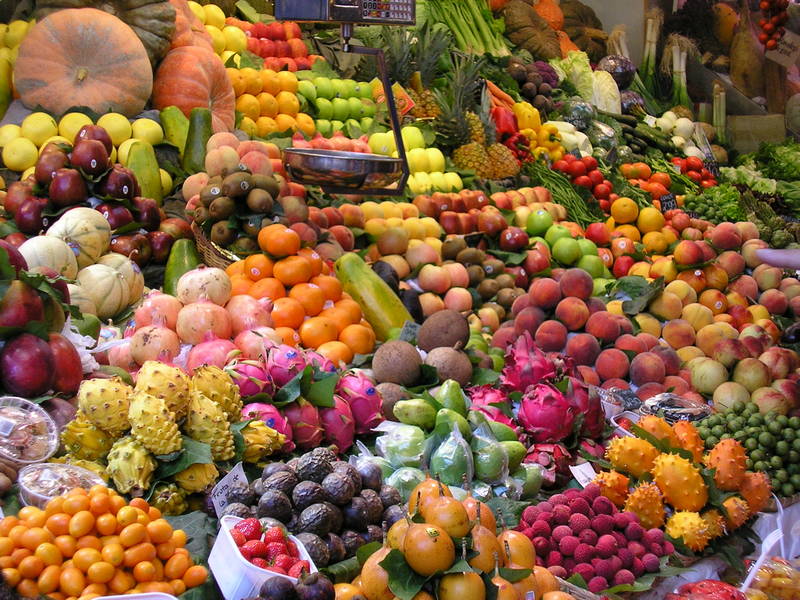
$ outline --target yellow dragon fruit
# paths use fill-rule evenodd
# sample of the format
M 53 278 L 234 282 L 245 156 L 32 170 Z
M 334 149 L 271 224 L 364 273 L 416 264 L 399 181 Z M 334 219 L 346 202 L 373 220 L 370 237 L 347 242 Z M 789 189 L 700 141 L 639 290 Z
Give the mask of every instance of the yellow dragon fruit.
M 110 480 L 105 466 L 99 462 L 82 459 L 70 454 L 66 454 L 62 456 L 50 458 L 47 462 L 61 464 L 69 464 L 89 470 L 101 478 L 106 483 Z
M 707 545 L 710 539 L 708 525 L 698 512 L 678 511 L 671 516 L 667 521 L 665 528 L 665 532 L 671 537 L 675 539 L 679 539 L 690 549 L 697 552 L 703 550 Z
M 601 494 L 609 499 L 619 508 L 623 505 L 628 494 L 629 478 L 622 474 L 615 471 L 606 472 L 604 471 L 597 474 L 593 482 L 600 487 Z
M 219 406 L 225 413 L 228 421 L 232 423 L 240 421 L 241 417 L 242 404 L 239 386 L 236 385 L 230 375 L 225 371 L 214 365 L 196 368 L 191 379 L 192 390 L 199 391 Z
M 699 464 L 701 462 L 704 449 L 704 442 L 700 437 L 695 426 L 691 422 L 680 420 L 675 423 L 672 428 L 678 443 L 678 447 L 691 452 L 694 462 Z
M 677 510 L 697 512 L 703 508 L 708 500 L 708 491 L 698 468 L 686 459 L 674 454 L 662 454 L 655 461 L 652 471 L 654 481 L 661 491 L 667 502 Z
M 725 521 L 729 530 L 736 529 L 743 525 L 752 514 L 746 501 L 738 496 L 731 496 L 721 503 L 727 514 Z
M 235 455 L 234 440 L 229 424 L 222 409 L 215 403 L 197 390 L 190 393 L 189 410 L 184 426 L 185 431 L 192 439 L 210 444 L 213 460 L 218 461 L 229 460 Z
M 737 491 L 744 479 L 746 471 L 746 452 L 741 443 L 731 438 L 727 438 L 718 442 L 704 458 L 705 465 L 711 469 L 715 469 L 714 478 L 715 483 L 722 491 Z
M 710 539 L 714 539 L 723 535 L 726 533 L 726 525 L 724 519 L 718 510 L 714 509 L 703 512 L 701 515 L 707 526 L 707 532 Z
M 160 510 L 163 515 L 170 516 L 177 516 L 183 514 L 188 508 L 188 504 L 186 501 L 185 494 L 174 484 L 166 483 L 161 483 L 157 484 L 149 501 L 150 505 Z
M 139 370 L 137 376 L 135 390 L 143 392 L 163 399 L 166 403 L 168 410 L 175 414 L 175 420 L 180 421 L 186 416 L 188 406 L 191 382 L 188 376 L 179 368 L 156 361 L 146 361 Z
M 137 390 L 131 399 L 128 416 L 131 424 L 131 434 L 151 452 L 157 456 L 169 454 L 180 450 L 182 446 L 182 439 L 177 425 L 174 420 L 174 415 L 168 410 L 165 400 Z
M 284 435 L 269 427 L 262 420 L 253 420 L 244 427 L 241 432 L 245 443 L 244 462 L 257 463 L 266 457 L 281 449 L 285 441 Z
M 663 418 L 653 415 L 646 415 L 641 418 L 637 424 L 640 428 L 649 433 L 654 437 L 664 442 L 671 447 L 678 447 L 678 440 L 672 428 Z
M 641 524 L 645 529 L 658 528 L 663 526 L 665 519 L 665 509 L 662 495 L 657 485 L 653 483 L 643 483 L 635 488 L 629 495 L 624 505 L 624 510 L 635 513 L 639 518 Z
M 769 504 L 771 497 L 771 486 L 769 478 L 764 472 L 747 472 L 744 477 L 741 485 L 738 490 L 739 495 L 747 502 L 751 515 L 755 514 L 763 510 Z
M 215 482 L 219 475 L 217 468 L 213 463 L 204 464 L 202 463 L 195 463 L 186 469 L 177 473 L 174 477 L 175 483 L 183 490 L 189 493 L 202 492 Z
M 118 435 L 129 429 L 128 410 L 132 389 L 118 377 L 114 377 L 107 379 L 91 379 L 82 381 L 77 394 L 78 408 L 92 424 L 113 435 Z
M 606 456 L 616 470 L 624 471 L 637 478 L 641 477 L 652 470 L 654 462 L 660 453 L 653 445 L 643 439 L 626 436 L 611 439 L 606 451 Z
M 114 437 L 105 431 L 97 427 L 82 413 L 78 412 L 73 420 L 66 424 L 60 435 L 61 446 L 64 452 L 70 454 L 79 459 L 91 461 L 104 461 L 114 442 Z
M 107 457 L 108 463 L 107 472 L 113 481 L 117 491 L 124 494 L 131 493 L 139 493 L 150 487 L 152 475 L 156 467 L 156 462 L 154 458 L 141 443 L 131 436 L 127 436 L 116 441 L 112 447 Z

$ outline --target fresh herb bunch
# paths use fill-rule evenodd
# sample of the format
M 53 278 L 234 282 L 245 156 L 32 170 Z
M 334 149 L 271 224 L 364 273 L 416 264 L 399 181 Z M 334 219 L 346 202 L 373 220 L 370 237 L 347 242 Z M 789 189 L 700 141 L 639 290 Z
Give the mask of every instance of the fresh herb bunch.
M 696 214 L 700 218 L 710 221 L 715 224 L 725 221 L 733 222 L 746 220 L 746 213 L 741 209 L 739 192 L 732 184 L 722 184 L 717 186 L 705 189 L 700 193 L 687 194 L 685 201 L 685 209 Z

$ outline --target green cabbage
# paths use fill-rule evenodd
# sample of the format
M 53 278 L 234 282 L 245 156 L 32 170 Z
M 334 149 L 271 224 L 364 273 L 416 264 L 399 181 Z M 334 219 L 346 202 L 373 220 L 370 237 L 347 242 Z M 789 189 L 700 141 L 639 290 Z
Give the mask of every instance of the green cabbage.
M 585 100 L 591 100 L 594 93 L 594 83 L 593 72 L 587 55 L 583 52 L 575 51 L 570 51 L 565 59 L 553 59 L 549 61 L 557 73 L 560 81 L 566 79 L 576 88 L 579 95 Z

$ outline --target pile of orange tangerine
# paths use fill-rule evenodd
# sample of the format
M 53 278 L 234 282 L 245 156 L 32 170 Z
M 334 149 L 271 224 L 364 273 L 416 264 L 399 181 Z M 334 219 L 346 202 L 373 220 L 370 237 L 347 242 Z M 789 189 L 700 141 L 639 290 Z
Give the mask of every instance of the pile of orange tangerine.
M 337 365 L 350 363 L 356 354 L 369 354 L 374 348 L 376 337 L 371 326 L 363 317 L 359 304 L 343 291 L 339 280 L 330 274 L 330 268 L 319 254 L 311 248 L 301 247 L 301 239 L 297 232 L 281 224 L 274 224 L 261 229 L 258 235 L 258 244 L 263 251 L 231 264 L 226 271 L 231 279 L 232 295 L 247 294 L 258 299 L 269 298 L 273 303 L 271 315 L 275 331 L 286 344 L 313 349 Z
M 205 582 L 209 573 L 205 567 L 194 564 L 185 546 L 187 537 L 183 530 L 174 530 L 157 509 L 139 497 L 128 502 L 114 490 L 98 485 L 88 490 L 77 488 L 48 502 L 44 510 L 31 506 L 23 507 L 16 516 L 8 516 L 0 521 L 0 565 L 5 582 L 24 598 L 45 595 L 54 600 L 89 600 L 103 596 L 133 593 L 160 592 L 176 596 Z

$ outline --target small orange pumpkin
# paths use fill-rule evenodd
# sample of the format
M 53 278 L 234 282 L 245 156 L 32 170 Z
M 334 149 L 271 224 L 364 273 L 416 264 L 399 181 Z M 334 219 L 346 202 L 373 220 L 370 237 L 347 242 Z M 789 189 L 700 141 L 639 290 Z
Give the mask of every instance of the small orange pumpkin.
M 213 51 L 213 45 L 211 37 L 202 23 L 193 12 L 189 6 L 187 0 L 169 0 L 169 2 L 174 8 L 176 13 L 175 22 L 175 29 L 170 44 L 170 49 L 185 46 L 203 46 Z
M 235 98 L 233 88 L 221 59 L 211 50 L 198 46 L 183 46 L 169 51 L 158 67 L 153 88 L 153 107 L 160 110 L 172 105 L 176 106 L 188 117 L 192 109 L 198 107 L 210 108 L 212 114 L 212 124 L 214 132 L 230 131 L 234 127 L 235 117 Z
M 85 106 L 100 114 L 111 111 L 134 117 L 143 110 L 152 91 L 153 79 L 150 61 L 145 47 L 130 27 L 109 13 L 91 8 L 59 10 L 46 17 L 31 28 L 21 44 L 14 70 L 15 88 L 26 107 L 33 108 L 40 107 L 50 113 L 60 115 L 76 105 Z
M 581 51 L 578 47 L 570 38 L 567 33 L 561 30 L 556 31 L 559 42 L 562 58 L 566 58 L 569 52 L 574 51 Z
M 538 0 L 532 5 L 539 16 L 546 21 L 550 28 L 557 31 L 562 29 L 564 25 L 564 15 L 559 5 L 553 0 Z

